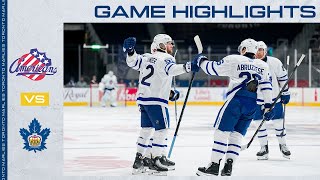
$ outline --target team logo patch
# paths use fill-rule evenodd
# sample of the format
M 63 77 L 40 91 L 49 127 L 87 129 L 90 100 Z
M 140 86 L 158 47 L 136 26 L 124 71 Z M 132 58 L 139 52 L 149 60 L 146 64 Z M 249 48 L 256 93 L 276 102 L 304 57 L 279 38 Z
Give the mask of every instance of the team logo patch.
M 38 81 L 42 80 L 45 76 L 50 75 L 54 75 L 57 71 L 57 67 L 52 66 L 52 62 L 50 58 L 48 58 L 44 52 L 40 52 L 36 49 L 31 49 L 29 53 L 23 55 L 19 58 L 14 61 L 10 66 L 9 71 L 12 74 L 16 74 L 16 76 L 23 76 L 30 79 L 34 81 Z
M 45 142 L 48 137 L 50 133 L 50 129 L 48 128 L 41 130 L 41 126 L 37 119 L 34 118 L 30 124 L 29 127 L 29 132 L 27 129 L 23 128 L 20 129 L 20 134 L 22 137 L 24 141 L 24 145 L 26 145 L 22 148 L 25 149 L 29 151 L 33 151 L 36 153 L 37 151 L 41 151 L 45 149 L 47 149 L 45 145 L 47 144 Z

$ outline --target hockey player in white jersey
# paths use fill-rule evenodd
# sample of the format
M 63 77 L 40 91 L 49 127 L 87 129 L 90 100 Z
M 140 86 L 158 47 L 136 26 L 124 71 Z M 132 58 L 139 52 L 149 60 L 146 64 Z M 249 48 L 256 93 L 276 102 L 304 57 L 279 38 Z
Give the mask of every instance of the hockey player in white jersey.
M 197 55 L 192 62 L 193 66 L 196 65 L 202 69 L 207 75 L 226 76 L 230 77 L 226 101 L 220 110 L 215 121 L 214 126 L 216 129 L 214 133 L 214 140 L 211 157 L 211 161 L 207 167 L 198 167 L 197 175 L 202 176 L 219 175 L 219 168 L 222 158 L 226 155 L 224 166 L 221 172 L 221 176 L 231 176 L 234 163 L 238 157 L 241 149 L 241 142 L 243 137 L 246 133 L 255 113 L 256 109 L 257 89 L 260 82 L 269 82 L 270 78 L 268 65 L 264 62 L 254 57 L 258 49 L 256 40 L 250 39 L 245 39 L 238 48 L 241 55 L 230 55 L 217 62 L 208 60 L 204 55 Z M 268 112 L 272 102 L 272 96 L 271 91 L 262 91 L 265 101 L 265 110 L 264 117 L 269 120 L 274 115 L 272 110 Z M 265 88 L 272 88 L 271 84 L 265 84 Z M 194 67 L 193 71 L 197 71 Z
M 109 71 L 107 75 L 106 73 L 103 78 L 102 78 L 100 83 L 99 84 L 99 89 L 103 91 L 104 93 L 104 94 L 101 100 L 101 106 L 104 107 L 105 107 L 108 100 L 110 101 L 110 106 L 112 107 L 116 107 L 117 105 L 117 93 L 116 89 L 117 83 L 117 78 L 114 74 L 113 71 Z
M 288 79 L 287 72 L 280 60 L 274 57 L 266 56 L 267 50 L 267 45 L 262 41 L 258 41 L 258 51 L 256 55 L 257 57 L 267 63 L 269 67 L 272 78 L 272 84 L 273 100 L 275 99 L 284 85 Z M 280 150 L 285 158 L 290 158 L 291 153 L 288 148 L 286 144 L 286 138 L 285 140 L 286 132 L 283 126 L 283 120 L 284 116 L 282 104 L 287 104 L 290 99 L 290 94 L 288 86 L 281 95 L 281 99 L 278 100 L 274 108 L 275 116 L 271 119 L 273 123 L 279 144 Z M 267 160 L 269 152 L 268 145 L 267 132 L 266 123 L 264 123 L 258 132 L 258 139 L 261 146 L 261 150 L 256 154 L 258 160 Z M 254 118 L 256 124 L 258 127 L 263 119 L 262 108 L 264 103 L 264 99 L 261 93 L 258 93 L 257 104 L 257 111 Z M 263 82 L 260 84 L 265 84 L 270 82 Z M 262 90 L 266 88 L 262 88 L 261 86 Z
M 159 34 L 154 37 L 153 43 L 155 43 L 157 51 L 150 55 L 137 55 L 134 49 L 136 43 L 136 39 L 132 37 L 125 39 L 123 47 L 124 51 L 128 54 L 126 59 L 128 66 L 136 70 L 140 71 L 138 92 L 137 103 L 139 105 L 141 114 L 141 130 L 137 142 L 137 151 L 135 161 L 133 165 L 133 174 L 135 174 L 143 172 L 143 157 L 145 152 L 148 147 L 148 142 L 152 134 L 152 146 L 151 151 L 152 157 L 150 167 L 150 172 L 156 175 L 165 175 L 169 168 L 164 163 L 168 161 L 164 155 L 162 154 L 167 146 L 166 142 L 167 136 L 167 130 L 170 125 L 168 110 L 168 100 L 175 101 L 179 96 L 179 92 L 171 90 L 172 77 L 185 73 L 190 72 L 192 68 L 190 62 L 183 64 L 176 64 L 175 59 L 172 55 L 174 45 L 171 36 L 164 34 Z

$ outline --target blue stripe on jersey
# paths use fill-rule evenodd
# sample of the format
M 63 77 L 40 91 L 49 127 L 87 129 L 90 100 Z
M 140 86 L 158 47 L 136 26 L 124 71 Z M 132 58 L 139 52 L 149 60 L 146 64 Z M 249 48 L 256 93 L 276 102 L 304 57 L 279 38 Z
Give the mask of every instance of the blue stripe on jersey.
M 222 146 L 227 146 L 227 144 L 221 142 L 215 141 L 214 142 L 215 144 L 224 145 Z
M 242 147 L 236 144 L 228 144 L 228 146 L 234 146 L 240 148 Z
M 137 100 L 144 101 L 157 101 L 162 102 L 168 104 L 168 101 L 160 98 L 154 98 L 152 97 L 148 98 L 138 97 Z
M 277 77 L 278 79 L 283 78 L 288 76 L 286 75 L 285 75 L 281 77 Z
M 218 152 L 224 154 L 225 154 L 225 152 L 217 149 L 214 149 L 213 147 L 212 151 Z
M 208 68 L 209 62 L 207 62 L 206 67 L 207 74 L 212 75 L 209 71 Z
M 146 148 L 148 148 L 148 145 L 140 144 L 142 143 L 136 143 L 140 146 Z
M 212 68 L 214 72 L 217 76 L 219 76 L 215 69 L 214 68 L 214 62 L 212 62 Z
M 232 151 L 227 151 L 227 153 L 231 153 L 239 156 L 239 153 Z
M 275 135 L 278 137 L 282 137 L 287 135 L 285 134 L 283 135 Z
M 139 68 L 138 66 L 139 70 L 140 69 L 142 62 L 142 58 L 140 58 Z
M 259 102 L 264 102 L 264 100 L 258 99 L 256 100 Z
M 289 79 L 285 79 L 283 80 L 277 80 L 280 81 L 287 81 Z
M 137 59 L 135 65 L 132 67 L 136 67 L 139 61 L 139 59 Z
M 164 145 L 156 144 L 152 143 L 152 146 L 161 147 L 166 147 L 166 145 Z
M 167 76 L 170 69 L 174 64 L 172 63 L 169 67 L 167 71 L 166 72 Z
M 261 91 L 266 90 L 272 90 L 272 88 L 262 88 Z

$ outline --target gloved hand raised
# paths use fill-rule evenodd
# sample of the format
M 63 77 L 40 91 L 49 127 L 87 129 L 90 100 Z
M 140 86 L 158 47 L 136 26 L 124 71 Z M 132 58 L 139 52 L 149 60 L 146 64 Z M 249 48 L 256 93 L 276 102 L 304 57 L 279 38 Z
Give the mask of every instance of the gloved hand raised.
M 200 68 L 201 63 L 205 60 L 207 60 L 209 59 L 205 56 L 201 54 L 197 54 L 199 55 L 196 55 L 193 59 L 191 63 L 191 71 L 196 72 L 198 72 Z
M 123 45 L 123 51 L 126 53 L 132 53 L 134 52 L 134 48 L 136 44 L 136 38 L 134 37 L 128 37 L 130 38 L 125 39 Z
M 270 103 L 266 103 L 265 105 L 264 103 L 264 115 L 263 115 L 265 120 L 269 120 L 273 118 L 275 115 L 274 108 L 270 110 L 270 109 L 272 105 Z
M 170 101 L 174 101 L 178 99 L 179 99 L 180 93 L 179 91 L 175 90 L 171 90 L 170 92 L 169 99 Z

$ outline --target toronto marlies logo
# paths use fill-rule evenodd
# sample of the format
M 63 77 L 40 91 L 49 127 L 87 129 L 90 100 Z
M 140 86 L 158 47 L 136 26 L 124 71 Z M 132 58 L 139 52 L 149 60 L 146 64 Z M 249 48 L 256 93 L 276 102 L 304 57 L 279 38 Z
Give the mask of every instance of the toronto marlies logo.
M 34 81 L 38 81 L 42 80 L 45 76 L 50 75 L 54 75 L 57 71 L 57 67 L 52 66 L 52 60 L 48 58 L 44 52 L 40 52 L 36 49 L 31 49 L 29 53 L 24 55 L 17 59 L 10 65 L 9 72 L 13 74 L 17 72 L 16 76 L 24 76 Z
M 37 119 L 34 118 L 30 124 L 29 127 L 29 132 L 27 129 L 21 128 L 20 130 L 20 134 L 22 137 L 24 141 L 24 145 L 26 145 L 22 148 L 25 149 L 29 151 L 33 151 L 36 153 L 37 151 L 41 151 L 45 149 L 46 149 L 46 144 L 45 142 L 50 133 L 50 129 L 48 128 L 41 130 L 41 126 Z

